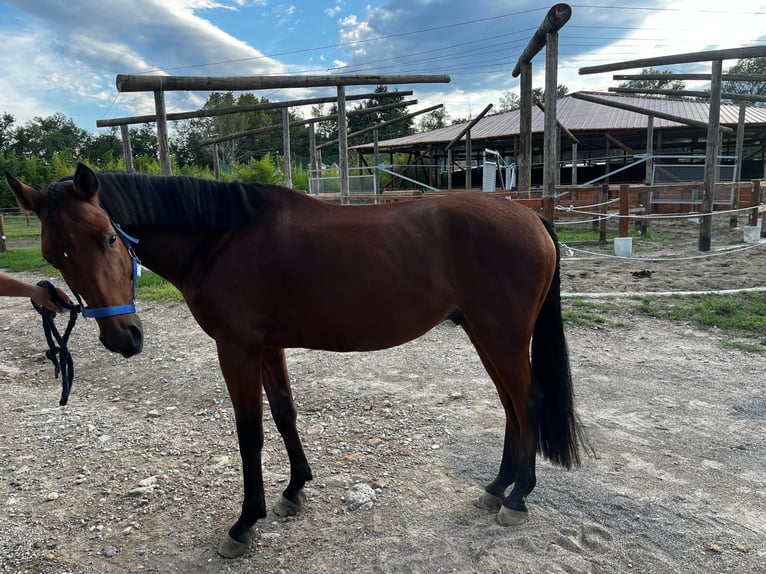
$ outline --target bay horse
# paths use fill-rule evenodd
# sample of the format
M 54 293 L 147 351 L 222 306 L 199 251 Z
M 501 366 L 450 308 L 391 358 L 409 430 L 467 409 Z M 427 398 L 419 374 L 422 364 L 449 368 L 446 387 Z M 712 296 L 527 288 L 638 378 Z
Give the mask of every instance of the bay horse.
M 243 470 L 244 494 L 241 513 L 217 551 L 229 559 L 244 554 L 253 540 L 256 520 L 267 517 L 261 463 L 264 391 L 290 460 L 290 479 L 274 512 L 280 515 L 295 515 L 303 500 L 302 488 L 313 476 L 299 437 L 284 348 L 298 347 L 336 351 L 363 351 L 387 348 L 414 339 L 448 318 L 464 328 L 497 390 L 507 418 L 500 470 L 478 498 L 476 505 L 496 512 L 496 522 L 506 526 L 521 524 L 528 516 L 526 498 L 536 484 L 535 463 L 538 450 L 554 463 L 568 468 L 579 463 L 583 437 L 573 404 L 573 391 L 561 311 L 558 243 L 553 227 L 526 206 L 478 192 L 463 192 L 393 204 L 357 206 L 332 205 L 298 191 L 255 183 L 227 183 L 188 177 L 99 172 L 79 163 L 73 176 L 50 185 L 45 194 L 5 174 L 20 207 L 41 219 L 41 255 L 59 270 L 73 293 L 83 302 L 83 313 L 96 319 L 102 344 L 127 358 L 142 351 L 143 329 L 135 308 L 136 259 L 179 289 L 196 321 L 215 342 L 221 369 L 233 406 Z

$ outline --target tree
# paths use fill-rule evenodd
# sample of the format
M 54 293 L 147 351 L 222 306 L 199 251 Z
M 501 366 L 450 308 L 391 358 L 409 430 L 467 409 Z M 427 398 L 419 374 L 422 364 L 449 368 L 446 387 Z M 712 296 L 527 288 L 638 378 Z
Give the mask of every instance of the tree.
M 766 75 L 766 57 L 742 59 L 725 72 L 729 74 Z M 732 93 L 758 95 L 766 95 L 766 81 L 751 82 L 733 81 L 724 81 L 722 84 L 722 91 Z
M 681 80 L 673 79 L 671 71 L 650 67 L 642 70 L 640 75 L 655 75 L 659 74 L 668 76 L 668 78 L 656 80 L 644 79 L 625 81 L 618 86 L 622 88 L 645 89 L 684 90 L 686 86 L 685 82 Z
M 91 165 L 104 169 L 108 166 L 113 165 L 117 158 L 122 157 L 122 145 L 121 140 L 117 135 L 116 128 L 111 128 L 109 131 L 101 133 L 94 137 L 91 137 L 89 143 L 83 148 L 82 157 L 87 159 Z
M 88 132 L 76 126 L 73 120 L 60 113 L 44 118 L 36 117 L 16 130 L 14 148 L 18 155 L 22 157 L 37 157 L 51 162 L 55 153 L 63 153 L 67 149 L 67 154 L 74 162 L 82 157 L 84 151 L 88 146 L 92 137 Z
M 0 154 L 4 154 L 10 150 L 15 142 L 15 130 L 14 132 L 15 117 L 11 114 L 4 112 L 0 117 Z
M 380 139 L 388 139 L 410 135 L 415 132 L 412 118 L 404 120 L 400 119 L 408 114 L 406 106 L 400 106 L 391 109 L 350 116 L 348 118 L 348 132 L 351 133 L 383 123 L 394 120 L 401 120 L 384 127 L 379 135 Z M 383 98 L 372 97 L 353 109 L 359 111 L 386 105 L 403 102 L 404 95 L 395 95 Z M 368 143 L 375 137 L 371 131 L 355 139 L 357 143 L 361 142 Z M 387 86 L 377 86 L 374 93 L 389 93 Z
M 520 96 L 514 92 L 509 91 L 511 90 L 506 90 L 500 98 L 499 101 L 498 112 L 504 112 L 513 111 L 520 108 Z
M 496 113 L 501 113 L 520 109 L 521 104 L 520 97 L 517 93 L 507 90 L 500 96 L 498 109 Z M 544 103 L 545 90 L 541 87 L 537 87 L 532 90 L 532 106 Z M 568 94 L 569 90 L 567 86 L 561 84 L 557 86 L 556 95 L 556 99 L 560 99 Z
M 418 124 L 418 132 L 425 132 L 445 127 L 446 123 L 446 111 L 443 107 L 428 113 L 422 116 Z

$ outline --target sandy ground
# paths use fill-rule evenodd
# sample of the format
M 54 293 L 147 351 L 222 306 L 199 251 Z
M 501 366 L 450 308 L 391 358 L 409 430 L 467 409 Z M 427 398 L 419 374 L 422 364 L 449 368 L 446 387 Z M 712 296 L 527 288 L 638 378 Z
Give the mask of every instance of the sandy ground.
M 214 549 L 238 513 L 241 496 L 240 467 L 230 404 L 218 369 L 214 348 L 182 306 L 140 303 L 147 338 L 145 353 L 126 361 L 99 346 L 94 321 L 79 321 L 71 343 L 77 372 L 69 406 L 58 407 L 59 385 L 46 358 L 39 318 L 26 301 L 0 298 L 0 572 L 90 573 L 113 572 L 461 573 L 639 573 L 763 572 L 766 561 L 766 404 L 763 389 L 766 369 L 762 355 L 724 347 L 722 334 L 640 315 L 625 306 L 598 325 L 567 326 L 580 415 L 598 455 L 570 473 L 540 461 L 537 487 L 530 497 L 530 521 L 521 527 L 503 528 L 471 503 L 498 468 L 504 418 L 493 387 L 461 329 L 445 324 L 403 347 L 367 354 L 337 354 L 299 349 L 287 353 L 302 433 L 316 479 L 307 489 L 308 502 L 297 518 L 281 519 L 272 514 L 258 524 L 259 537 L 248 555 L 230 562 L 219 558 Z M 766 286 L 763 247 L 692 259 L 695 228 L 689 223 L 687 247 L 651 249 L 635 241 L 635 252 L 671 261 L 602 258 L 610 249 L 583 245 L 562 263 L 565 292 L 700 290 Z M 286 456 L 273 423 L 267 419 L 264 464 L 267 500 L 275 503 L 287 477 Z M 743 242 L 741 233 L 720 231 L 715 248 Z

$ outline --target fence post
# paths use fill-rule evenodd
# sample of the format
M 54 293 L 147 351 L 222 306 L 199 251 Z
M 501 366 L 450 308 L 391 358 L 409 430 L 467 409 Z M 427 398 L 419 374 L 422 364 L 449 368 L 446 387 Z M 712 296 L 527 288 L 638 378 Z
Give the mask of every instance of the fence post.
M 4 225 L 4 218 L 3 214 L 0 214 L 0 253 L 6 252 L 6 239 Z
M 609 196 L 609 184 L 603 184 L 601 188 L 600 201 L 599 199 L 601 216 L 599 223 L 599 243 L 602 245 L 606 245 L 607 241 L 607 212 Z
M 620 217 L 618 227 L 618 237 L 628 237 L 629 233 L 629 227 L 630 219 L 629 221 L 630 209 L 630 185 L 622 184 L 619 189 L 619 213 Z
M 750 204 L 753 209 L 749 210 L 748 225 L 754 226 L 757 225 L 758 215 L 758 205 L 760 204 L 761 198 L 760 180 L 752 180 L 752 188 Z

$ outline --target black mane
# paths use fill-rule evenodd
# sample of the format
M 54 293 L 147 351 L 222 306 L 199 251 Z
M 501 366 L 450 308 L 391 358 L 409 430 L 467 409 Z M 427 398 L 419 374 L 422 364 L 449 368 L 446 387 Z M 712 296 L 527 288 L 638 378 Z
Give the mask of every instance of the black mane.
M 242 226 L 253 222 L 265 201 L 262 191 L 268 186 L 255 183 L 225 182 L 185 176 L 166 176 L 103 171 L 96 173 L 100 187 L 99 197 L 102 205 L 113 220 L 123 226 L 140 225 L 190 226 L 223 229 Z M 48 191 L 49 201 L 56 202 L 60 186 L 54 183 Z

